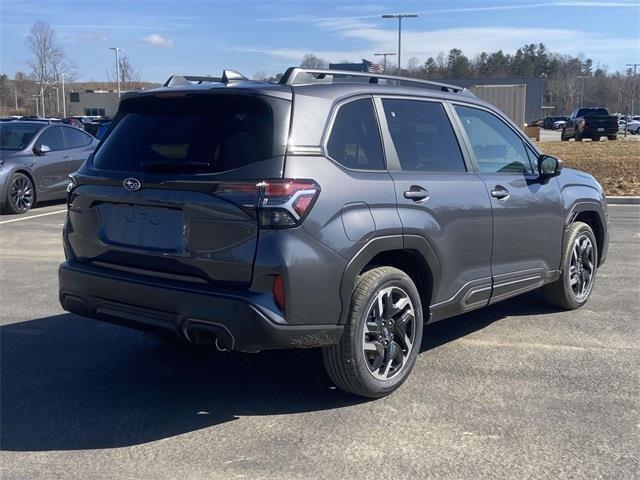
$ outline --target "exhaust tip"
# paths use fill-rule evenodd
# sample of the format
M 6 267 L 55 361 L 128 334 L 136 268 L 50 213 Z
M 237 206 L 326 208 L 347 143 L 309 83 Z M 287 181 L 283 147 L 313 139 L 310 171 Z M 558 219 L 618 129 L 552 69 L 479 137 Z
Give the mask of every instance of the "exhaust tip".
M 183 327 L 183 332 L 185 336 L 191 343 L 199 345 L 213 345 L 220 351 L 227 351 L 233 349 L 234 339 L 230 332 L 224 326 L 203 321 L 185 320 Z

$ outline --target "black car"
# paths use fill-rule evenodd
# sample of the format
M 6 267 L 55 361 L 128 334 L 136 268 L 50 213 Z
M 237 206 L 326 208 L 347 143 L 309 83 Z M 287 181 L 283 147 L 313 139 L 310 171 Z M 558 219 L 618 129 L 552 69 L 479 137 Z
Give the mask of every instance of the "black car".
M 407 378 L 419 354 L 424 324 L 443 320 L 541 287 L 548 302 L 568 310 L 583 307 L 592 292 L 598 267 L 607 256 L 607 207 L 603 189 L 591 175 L 566 168 L 555 158 L 544 154 L 503 114 L 462 87 L 372 73 L 290 68 L 278 83 L 254 82 L 227 70 L 221 78 L 173 77 L 163 88 L 124 94 L 117 115 L 95 153 L 71 178 L 68 213 L 63 233 L 66 260 L 59 268 L 59 298 L 64 309 L 82 316 L 149 331 L 178 342 L 214 344 L 220 349 L 256 352 L 272 348 L 321 348 L 325 367 L 336 386 L 359 395 L 376 398 L 391 393 Z
M 16 120 L 0 123 L 0 208 L 3 213 L 25 213 L 38 201 L 61 199 L 65 197 L 69 174 L 77 170 L 93 151 L 98 143 L 96 139 L 79 129 L 58 122 L 42 120 Z

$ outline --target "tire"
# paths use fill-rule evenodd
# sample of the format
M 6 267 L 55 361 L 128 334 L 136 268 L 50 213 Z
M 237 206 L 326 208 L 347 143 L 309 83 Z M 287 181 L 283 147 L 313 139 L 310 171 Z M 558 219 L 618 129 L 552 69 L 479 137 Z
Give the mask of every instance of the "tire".
M 610 141 L 614 141 L 617 140 L 617 135 L 615 134 L 611 135 L 607 135 L 607 139 Z
M 559 279 L 552 283 L 543 286 L 542 291 L 545 298 L 551 305 L 564 309 L 571 310 L 582 307 L 588 300 L 593 289 L 596 279 L 599 252 L 594 234 L 590 226 L 582 222 L 574 222 L 565 237 L 562 256 L 562 272 Z M 580 291 L 582 287 L 581 282 L 585 282 L 588 276 L 588 284 L 584 290 L 584 294 L 577 294 L 576 290 Z M 580 263 L 581 268 L 573 268 Z M 586 247 L 580 254 L 581 247 Z M 587 268 L 589 262 L 591 267 Z M 585 243 L 586 238 L 589 243 Z M 590 251 L 586 246 L 590 246 Z
M 565 136 L 565 129 L 563 128 L 561 132 L 561 136 L 560 137 L 561 141 L 567 141 L 570 139 Z
M 352 295 L 349 314 L 341 340 L 338 344 L 322 348 L 323 361 L 329 377 L 338 387 L 347 392 L 369 398 L 380 398 L 393 392 L 407 379 L 414 365 L 420 349 L 423 329 L 423 316 L 420 296 L 415 285 L 408 275 L 398 269 L 391 267 L 378 267 L 364 273 L 358 279 L 356 287 Z M 378 315 L 381 307 L 383 315 Z
M 18 172 L 13 174 L 9 179 L 7 186 L 6 197 L 4 200 L 3 213 L 16 214 L 24 213 L 34 206 L 36 197 L 33 183 L 27 175 Z

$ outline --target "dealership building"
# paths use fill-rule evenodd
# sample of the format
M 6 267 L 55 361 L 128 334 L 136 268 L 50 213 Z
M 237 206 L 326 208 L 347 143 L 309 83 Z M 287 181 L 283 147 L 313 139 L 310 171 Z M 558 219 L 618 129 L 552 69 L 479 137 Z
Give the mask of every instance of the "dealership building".
M 102 116 L 113 117 L 117 111 L 118 105 L 118 97 L 117 92 L 109 90 L 86 90 L 82 91 L 72 91 L 68 93 L 68 112 L 69 116 Z

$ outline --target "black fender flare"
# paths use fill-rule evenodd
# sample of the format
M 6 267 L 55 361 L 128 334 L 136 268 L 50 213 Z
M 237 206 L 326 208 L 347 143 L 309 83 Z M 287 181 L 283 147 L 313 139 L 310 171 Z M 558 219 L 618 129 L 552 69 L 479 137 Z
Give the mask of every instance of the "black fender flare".
M 368 263 L 379 254 L 386 251 L 399 250 L 411 250 L 417 252 L 423 259 L 431 274 L 431 299 L 435 298 L 440 280 L 441 271 L 439 262 L 434 250 L 430 244 L 424 237 L 416 235 L 389 235 L 370 239 L 348 263 L 343 273 L 340 288 L 341 309 L 340 324 L 345 324 L 348 312 L 352 294 L 354 290 L 357 276 Z M 423 305 L 424 312 L 428 312 L 429 306 Z M 429 316 L 425 315 L 425 321 Z
M 602 237 L 598 238 L 599 232 L 594 232 L 601 248 L 599 252 L 598 262 L 599 266 L 603 264 L 607 256 L 609 237 L 608 217 L 601 203 L 594 199 L 582 199 L 573 203 L 569 209 L 565 219 L 565 223 L 563 235 L 563 246 L 568 231 L 570 227 L 580 213 L 585 212 L 595 212 L 598 218 L 602 232 Z

